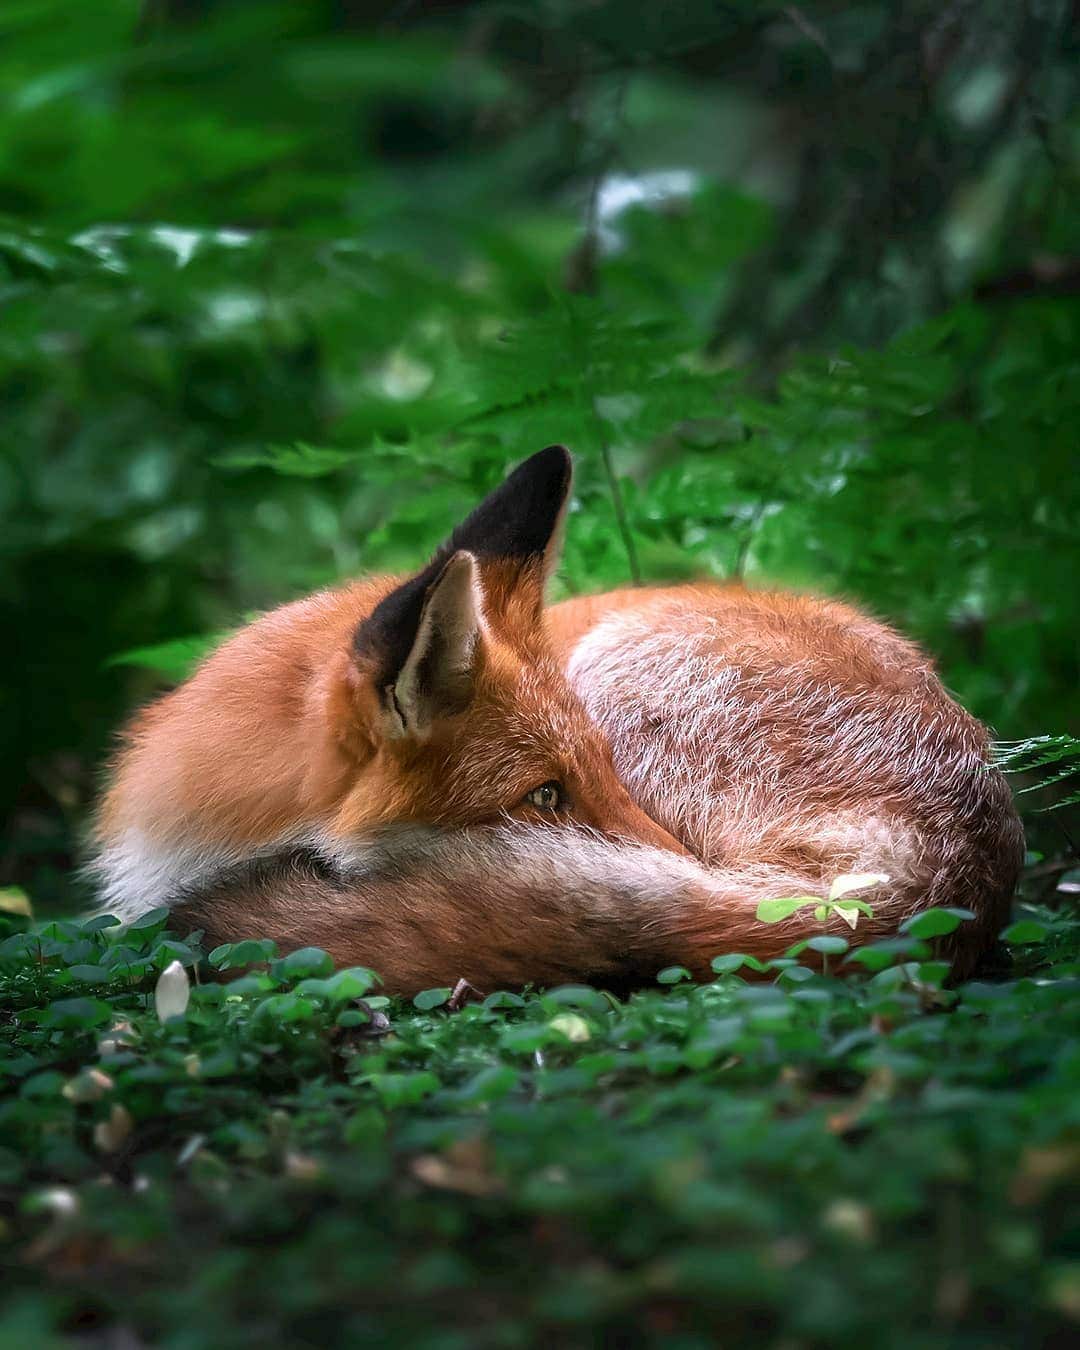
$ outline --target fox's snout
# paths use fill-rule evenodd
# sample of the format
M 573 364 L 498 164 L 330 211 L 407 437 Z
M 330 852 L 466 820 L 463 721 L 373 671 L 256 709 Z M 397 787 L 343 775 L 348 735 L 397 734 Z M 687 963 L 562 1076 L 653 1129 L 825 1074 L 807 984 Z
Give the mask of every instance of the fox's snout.
M 672 834 L 656 822 L 631 800 L 628 794 L 624 794 L 625 801 L 615 802 L 600 814 L 593 827 L 610 839 L 622 842 L 633 842 L 689 857 L 691 851 Z

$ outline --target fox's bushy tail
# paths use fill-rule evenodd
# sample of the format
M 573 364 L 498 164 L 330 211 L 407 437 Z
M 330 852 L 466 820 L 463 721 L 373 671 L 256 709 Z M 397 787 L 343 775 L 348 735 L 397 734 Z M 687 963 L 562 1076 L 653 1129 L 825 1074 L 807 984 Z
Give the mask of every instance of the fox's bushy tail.
M 765 960 L 779 955 L 800 938 L 822 930 L 809 908 L 778 924 L 759 923 L 755 912 L 761 899 L 821 893 L 821 878 L 793 864 L 749 862 L 708 869 L 692 859 L 637 844 L 616 842 L 584 831 L 513 825 L 448 832 L 406 829 L 388 832 L 358 863 L 336 868 L 307 857 L 263 861 L 224 878 L 213 888 L 180 903 L 177 916 L 190 928 L 204 928 L 209 942 L 255 937 L 273 937 L 282 951 L 308 944 L 325 948 L 339 966 L 362 965 L 378 970 L 390 991 L 405 994 L 466 979 L 482 990 L 583 981 L 650 982 L 664 965 L 683 964 L 698 978 L 710 978 L 712 957 L 736 950 Z M 919 907 L 904 886 L 895 882 L 872 893 L 874 917 L 859 920 L 859 941 L 892 932 L 903 912 Z M 834 930 L 852 936 L 839 919 Z

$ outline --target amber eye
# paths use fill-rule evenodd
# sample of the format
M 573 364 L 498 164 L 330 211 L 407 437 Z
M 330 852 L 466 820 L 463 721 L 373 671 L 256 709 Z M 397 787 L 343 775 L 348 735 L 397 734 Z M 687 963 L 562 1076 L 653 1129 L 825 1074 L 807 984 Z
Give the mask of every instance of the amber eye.
M 561 784 L 554 780 L 550 780 L 528 792 L 524 800 L 531 805 L 540 809 L 548 811 L 558 811 L 565 803 L 565 792 Z

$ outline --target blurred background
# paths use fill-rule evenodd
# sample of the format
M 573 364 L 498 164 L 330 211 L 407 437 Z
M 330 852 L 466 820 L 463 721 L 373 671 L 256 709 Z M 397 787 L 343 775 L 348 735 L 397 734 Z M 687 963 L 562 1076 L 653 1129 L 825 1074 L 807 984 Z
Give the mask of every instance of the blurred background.
M 947 684 L 1005 739 L 1078 730 L 1080 323 L 1080 11 L 1072 0 L 906 0 L 778 5 L 741 1 L 533 0 L 529 3 L 326 0 L 5 0 L 0 13 L 0 606 L 17 642 L 0 672 L 0 885 L 22 885 L 46 911 L 80 903 L 70 869 L 112 737 L 120 720 L 246 615 L 357 571 L 412 568 L 510 463 L 555 440 L 578 455 L 577 495 L 559 587 L 562 592 L 693 575 L 781 581 L 850 597 L 917 636 L 939 659 Z M 1033 838 L 1064 848 L 1065 814 L 1033 817 Z

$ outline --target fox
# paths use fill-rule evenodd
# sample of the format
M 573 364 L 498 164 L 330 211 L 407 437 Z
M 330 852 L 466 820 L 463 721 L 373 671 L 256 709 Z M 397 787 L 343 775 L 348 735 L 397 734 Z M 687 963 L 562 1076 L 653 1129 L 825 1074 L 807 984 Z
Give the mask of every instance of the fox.
M 571 494 L 572 461 L 565 447 L 550 446 L 523 462 L 475 508 L 415 575 L 359 579 L 268 611 L 217 647 L 187 680 L 138 711 L 124 732 L 93 827 L 93 863 L 102 906 L 124 921 L 165 904 L 179 926 L 211 944 L 270 937 L 281 951 L 317 945 L 339 965 L 373 968 L 393 995 L 466 981 L 479 991 L 584 982 L 633 987 L 675 964 L 708 981 L 716 955 L 737 951 L 765 963 L 821 928 L 805 909 L 774 925 L 756 919 L 762 899 L 823 896 L 836 876 L 867 873 L 879 879 L 857 921 L 859 942 L 894 934 L 903 920 L 929 906 L 962 906 L 975 916 L 946 941 L 954 976 L 973 971 L 1005 921 L 1023 857 L 1023 831 L 1005 779 L 990 763 L 988 731 L 947 693 L 928 656 L 912 641 L 842 600 L 716 581 L 624 588 L 546 604 Z M 851 932 L 834 912 L 825 931 Z

